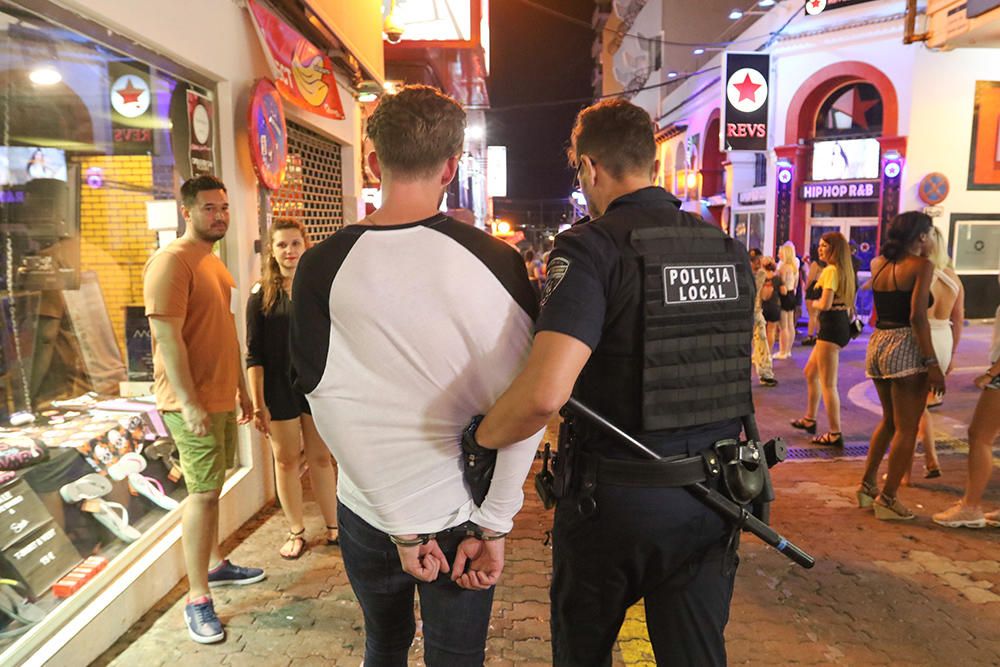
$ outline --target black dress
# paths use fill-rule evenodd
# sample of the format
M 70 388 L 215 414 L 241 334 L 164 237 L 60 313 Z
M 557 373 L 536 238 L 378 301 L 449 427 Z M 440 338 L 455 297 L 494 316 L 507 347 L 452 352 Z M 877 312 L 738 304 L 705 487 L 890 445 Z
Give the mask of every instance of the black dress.
M 247 348 L 246 367 L 262 366 L 264 370 L 264 399 L 273 420 L 279 421 L 297 418 L 303 413 L 311 414 L 308 403 L 304 395 L 293 388 L 291 376 L 291 365 L 289 343 L 289 333 L 291 302 L 285 291 L 281 290 L 278 300 L 268 314 L 263 313 L 263 289 L 256 285 L 247 303 Z

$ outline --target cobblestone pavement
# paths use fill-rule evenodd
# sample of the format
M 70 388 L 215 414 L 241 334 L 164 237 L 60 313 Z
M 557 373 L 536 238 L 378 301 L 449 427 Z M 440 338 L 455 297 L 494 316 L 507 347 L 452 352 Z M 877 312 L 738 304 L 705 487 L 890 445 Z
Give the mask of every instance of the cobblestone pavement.
M 960 440 L 941 454 L 943 477 L 928 482 L 916 473 L 914 486 L 902 489 L 899 496 L 921 516 L 909 523 L 880 522 L 856 506 L 853 496 L 864 464 L 858 456 L 788 462 L 772 471 L 778 492 L 772 519 L 777 529 L 816 557 L 816 568 L 805 571 L 748 535 L 744 540 L 727 638 L 730 664 L 767 665 L 1000 665 L 1000 529 L 950 530 L 932 524 L 928 516 L 958 499 L 965 481 L 965 461 Z M 266 566 L 269 579 L 255 586 L 217 590 L 216 605 L 230 633 L 224 644 L 201 646 L 188 640 L 182 621 L 184 582 L 177 586 L 95 663 L 99 665 L 268 665 L 361 665 L 363 650 L 362 618 L 344 573 L 338 547 L 320 546 L 321 524 L 316 506 L 308 505 L 307 529 L 315 537 L 310 549 L 299 561 L 283 561 L 276 552 L 286 531 L 282 514 L 273 508 L 265 510 L 226 543 L 235 562 Z M 528 481 L 525 507 L 508 542 L 508 564 L 496 594 L 487 655 L 489 665 L 543 665 L 549 663 L 548 595 L 551 550 L 543 543 L 553 515 L 543 511 Z M 758 391 L 758 408 L 762 431 L 785 436 L 794 446 L 809 450 L 804 438 L 785 427 L 786 417 L 800 414 L 805 395 L 799 371 L 809 351 L 796 347 L 795 358 L 778 366 L 779 388 Z M 982 364 L 988 339 L 987 326 L 971 329 L 957 372 L 941 415 L 939 430 L 950 439 L 961 435 L 975 400 L 975 391 L 963 385 Z M 858 371 L 863 344 L 852 344 L 844 354 L 841 386 L 848 443 L 864 444 L 878 417 L 862 405 L 866 391 Z M 615 652 L 615 665 L 651 665 L 655 662 L 642 625 L 642 607 L 631 610 Z M 1000 472 L 987 495 L 987 504 L 1000 507 Z M 420 634 L 412 651 L 412 663 L 421 664 Z M 856 387 L 857 402 L 847 398 L 848 387 Z

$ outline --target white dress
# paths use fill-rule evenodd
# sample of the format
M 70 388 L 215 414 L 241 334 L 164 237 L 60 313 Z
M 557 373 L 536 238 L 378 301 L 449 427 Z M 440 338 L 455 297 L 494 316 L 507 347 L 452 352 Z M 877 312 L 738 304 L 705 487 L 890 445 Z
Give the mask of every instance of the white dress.
M 951 362 L 953 342 L 952 322 L 947 319 L 936 319 L 930 318 L 929 323 L 932 343 L 936 357 L 942 370 L 947 370 Z M 961 288 L 952 277 L 939 268 L 934 270 L 934 279 L 940 281 L 957 295 Z

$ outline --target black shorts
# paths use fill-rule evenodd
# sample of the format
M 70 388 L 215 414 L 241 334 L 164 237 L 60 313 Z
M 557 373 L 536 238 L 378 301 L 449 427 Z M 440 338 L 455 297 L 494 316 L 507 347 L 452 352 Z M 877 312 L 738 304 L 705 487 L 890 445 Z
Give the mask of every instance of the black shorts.
M 817 286 L 817 282 L 818 281 L 814 280 L 810 282 L 805 291 L 805 300 L 818 300 L 822 298 L 822 289 Z
M 287 392 L 279 392 L 275 395 L 267 396 L 267 404 L 271 419 L 275 421 L 291 420 L 299 417 L 303 414 L 312 414 L 307 400 L 305 396 L 299 392 L 292 390 Z
M 780 321 L 780 313 L 781 311 L 780 304 L 773 300 L 771 301 L 762 303 L 761 308 L 763 316 L 766 322 L 772 323 Z
M 797 306 L 796 294 L 792 292 L 787 294 L 780 296 L 781 311 L 794 311 Z
M 850 334 L 850 320 L 846 310 L 829 310 L 819 312 L 819 330 L 817 338 L 837 345 L 843 349 L 851 339 Z

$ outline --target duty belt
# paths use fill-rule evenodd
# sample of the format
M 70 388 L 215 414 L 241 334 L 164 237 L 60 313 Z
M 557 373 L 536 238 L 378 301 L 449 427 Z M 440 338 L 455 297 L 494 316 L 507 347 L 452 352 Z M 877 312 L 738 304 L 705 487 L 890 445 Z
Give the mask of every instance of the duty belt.
M 584 457 L 584 484 L 589 481 L 617 486 L 636 487 L 681 487 L 705 481 L 709 478 L 706 466 L 714 466 L 715 462 L 711 456 L 671 457 L 656 461 L 634 461 L 608 458 L 586 453 Z

